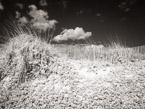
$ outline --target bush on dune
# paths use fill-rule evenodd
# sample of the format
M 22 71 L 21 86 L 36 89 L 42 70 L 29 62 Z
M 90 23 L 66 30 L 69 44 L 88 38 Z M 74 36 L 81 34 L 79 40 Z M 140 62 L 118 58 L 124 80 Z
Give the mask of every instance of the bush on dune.
M 29 61 L 41 62 L 41 59 L 45 57 L 48 59 L 44 59 L 42 60 L 48 61 L 50 57 L 50 48 L 51 50 L 51 54 L 54 54 L 53 51 L 48 43 L 51 35 L 49 32 L 44 33 L 44 30 L 42 35 L 42 32 L 35 30 L 32 26 L 28 24 L 24 25 L 19 24 L 14 18 L 10 18 L 9 20 L 4 21 L 4 23 L 0 23 L 3 25 L 0 25 L 2 31 L 0 31 L 2 36 L 1 38 L 4 40 L 0 58 L 0 68 L 1 72 L 0 73 L 1 76 L 0 80 L 4 78 L 6 75 L 10 75 L 17 74 L 14 72 L 19 72 L 20 74 L 17 73 L 19 76 L 25 72 L 27 72 L 26 70 L 30 69 L 30 65 L 26 65 L 32 63 Z M 27 66 L 28 68 L 28 69 L 26 68 Z M 46 42 L 47 40 L 48 42 Z M 19 78 L 20 80 L 20 77 Z
M 33 37 L 35 36 L 24 34 L 20 34 L 20 35 L 10 39 L 6 44 L 5 56 L 3 60 L 4 60 L 1 64 L 3 65 L 1 69 L 2 69 L 1 79 L 4 79 L 4 77 L 11 77 L 10 79 L 11 83 L 22 83 L 26 81 L 26 80 L 30 80 L 34 78 L 35 77 L 44 75 L 47 76 L 50 74 L 45 72 L 48 71 L 48 64 L 49 64 L 50 58 L 52 58 L 53 52 L 51 49 L 51 47 L 45 42 L 41 41 L 38 37 Z M 51 54 L 50 52 L 51 50 Z

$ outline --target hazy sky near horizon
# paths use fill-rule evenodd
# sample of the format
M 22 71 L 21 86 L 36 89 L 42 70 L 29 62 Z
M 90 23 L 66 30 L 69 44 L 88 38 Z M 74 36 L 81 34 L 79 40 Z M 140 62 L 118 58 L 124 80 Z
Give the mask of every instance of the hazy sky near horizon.
M 144 0 L 0 0 L 0 20 L 6 19 L 8 14 L 13 14 L 14 16 L 17 10 L 19 13 L 23 13 L 20 15 L 24 15 L 29 16 L 25 13 L 28 13 L 28 7 L 31 5 L 35 5 L 37 8 L 45 11 L 48 12 L 49 19 L 52 19 L 57 21 L 56 28 L 54 35 L 59 35 L 63 30 L 68 29 L 74 29 L 77 27 L 83 28 L 85 32 L 91 32 L 92 34 L 91 39 L 95 41 L 101 41 L 105 40 L 106 37 L 115 37 L 116 35 L 120 38 L 129 42 L 139 45 L 145 44 L 145 4 Z

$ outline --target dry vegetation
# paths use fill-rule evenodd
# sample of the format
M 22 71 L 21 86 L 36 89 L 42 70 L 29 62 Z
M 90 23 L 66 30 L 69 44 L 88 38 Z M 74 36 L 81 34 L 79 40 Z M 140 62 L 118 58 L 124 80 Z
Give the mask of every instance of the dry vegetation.
M 20 31 L 16 28 L 17 34 L 7 34 L 10 35 L 16 35 L 16 37 L 10 38 L 10 40 L 2 46 L 0 58 L 0 109 L 144 109 L 145 103 L 145 62 L 144 51 L 145 47 L 125 48 L 98 48 L 95 46 L 81 46 L 77 45 L 73 46 L 59 45 L 54 45 L 48 44 L 42 40 L 30 31 L 22 31 L 19 26 Z
M 78 59 L 82 59 L 94 61 L 105 61 L 113 63 L 121 63 L 138 60 L 145 60 L 145 46 L 133 47 L 132 48 L 122 47 L 118 46 L 120 47 L 114 46 L 116 47 L 108 47 L 110 48 L 94 45 L 90 45 L 86 44 L 82 45 L 70 45 L 60 44 L 56 44 L 51 46 L 55 48 L 58 55 L 59 53 L 61 56 L 65 56 L 69 58 L 77 60 Z

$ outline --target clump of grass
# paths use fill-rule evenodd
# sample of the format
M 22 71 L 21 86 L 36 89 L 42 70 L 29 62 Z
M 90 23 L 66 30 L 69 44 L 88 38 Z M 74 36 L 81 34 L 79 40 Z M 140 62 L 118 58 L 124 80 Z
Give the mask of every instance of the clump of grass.
M 18 80 L 20 83 L 25 82 L 27 76 L 31 74 L 31 76 L 36 76 L 36 73 L 40 73 L 42 68 L 43 68 L 42 64 L 44 61 L 47 66 L 49 63 L 49 59 L 51 58 L 50 51 L 51 49 L 49 45 L 45 42 L 40 41 L 40 40 L 35 37 L 25 34 L 21 34 L 18 36 L 13 38 L 7 43 L 5 53 L 6 55 L 5 60 L 4 64 L 5 63 L 4 69 L 3 76 L 10 76 L 14 75 L 15 79 L 18 78 Z M 37 65 L 41 65 L 40 69 L 38 69 L 38 71 L 32 73 L 31 71 L 36 70 L 35 68 Z M 30 79 L 29 77 L 28 79 Z
M 16 82 L 18 83 L 22 83 L 28 80 L 30 80 L 34 77 L 42 75 L 45 76 L 49 75 L 49 72 L 44 72 L 44 71 L 48 71 L 48 68 L 50 67 L 45 67 L 49 65 L 49 60 L 55 55 L 54 50 L 52 50 L 50 44 L 49 45 L 46 39 L 45 41 L 45 37 L 38 36 L 38 35 L 35 30 L 33 30 L 30 26 L 26 25 L 20 25 L 14 20 L 10 20 L 3 27 L 2 25 L 3 33 L 2 31 L 3 38 L 5 41 L 3 45 L 4 48 L 2 48 L 3 50 L 1 54 L 3 54 L 2 58 L 0 62 L 0 69 L 2 69 L 2 71 L 0 74 L 0 76 L 1 80 L 8 76 L 12 76 L 11 80 L 9 81 L 13 81 L 12 83 Z M 43 74 L 42 71 L 42 69 L 43 70 Z M 48 35 L 49 37 L 49 32 Z

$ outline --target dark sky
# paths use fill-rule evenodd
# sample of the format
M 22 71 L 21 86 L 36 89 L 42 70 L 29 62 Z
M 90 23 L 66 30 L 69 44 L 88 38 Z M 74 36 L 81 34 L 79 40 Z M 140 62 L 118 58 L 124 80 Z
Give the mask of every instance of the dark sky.
M 1 21 L 7 18 L 6 14 L 15 13 L 16 10 L 21 10 L 15 7 L 16 3 L 20 3 L 24 5 L 24 9 L 20 12 L 25 14 L 27 12 L 28 8 L 29 5 L 34 4 L 40 9 L 46 10 L 48 13 L 50 19 L 54 19 L 58 21 L 59 22 L 56 26 L 56 28 L 55 35 L 59 34 L 62 30 L 62 28 L 66 28 L 69 29 L 77 27 L 81 27 L 86 31 L 92 32 L 93 35 L 91 36 L 93 40 L 97 41 L 99 40 L 103 42 L 104 41 L 106 37 L 116 37 L 116 35 L 120 38 L 127 41 L 125 42 L 127 43 L 137 45 L 141 45 L 145 44 L 145 5 L 144 0 L 41 0 L 47 3 L 47 5 L 45 6 L 40 5 L 40 0 L 5 0 L 1 0 L 2 5 L 3 3 L 4 10 L 1 11 L 0 14 Z

